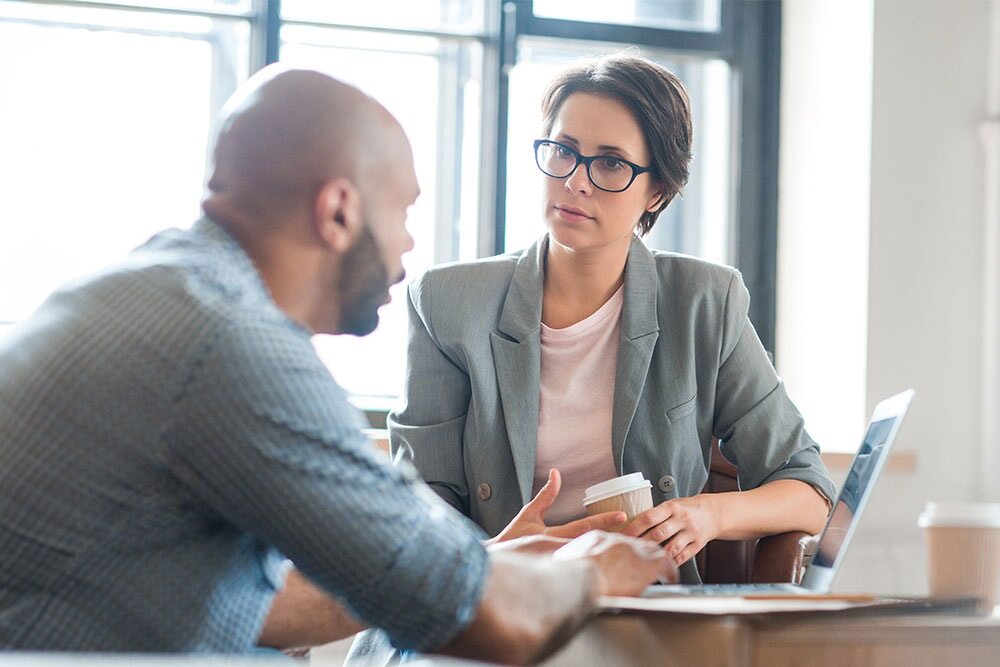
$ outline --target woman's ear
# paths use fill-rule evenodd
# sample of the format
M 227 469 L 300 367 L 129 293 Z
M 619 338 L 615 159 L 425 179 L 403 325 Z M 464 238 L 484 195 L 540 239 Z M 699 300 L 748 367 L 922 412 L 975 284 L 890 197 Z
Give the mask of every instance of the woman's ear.
M 664 196 L 662 192 L 656 191 L 650 195 L 647 201 L 646 211 L 651 213 L 656 211 L 664 201 Z
M 336 178 L 325 183 L 318 192 L 315 201 L 315 224 L 319 236 L 329 249 L 339 254 L 346 252 L 354 243 L 364 224 L 364 218 L 360 192 L 348 179 Z

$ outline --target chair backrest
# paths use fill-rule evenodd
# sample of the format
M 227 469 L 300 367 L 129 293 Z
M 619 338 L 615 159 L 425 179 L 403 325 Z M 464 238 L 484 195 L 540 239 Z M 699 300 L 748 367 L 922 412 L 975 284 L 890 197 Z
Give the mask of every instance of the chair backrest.
M 803 532 L 790 532 L 765 538 L 739 541 L 713 540 L 694 557 L 702 580 L 706 583 L 799 583 L 803 572 L 803 559 L 806 548 L 813 536 Z M 717 440 L 713 438 L 709 474 L 703 493 L 713 493 L 739 490 L 736 467 L 721 455 Z

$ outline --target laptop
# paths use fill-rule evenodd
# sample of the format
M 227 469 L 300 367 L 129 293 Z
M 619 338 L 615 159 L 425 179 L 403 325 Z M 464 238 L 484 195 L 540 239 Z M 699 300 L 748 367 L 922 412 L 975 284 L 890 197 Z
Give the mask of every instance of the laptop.
M 908 390 L 880 402 L 875 408 L 864 437 L 823 531 L 820 535 L 815 553 L 801 583 L 672 585 L 655 585 L 647 587 L 642 597 L 655 597 L 685 595 L 717 595 L 740 596 L 765 595 L 825 594 L 829 592 L 863 512 L 914 394 L 914 390 Z

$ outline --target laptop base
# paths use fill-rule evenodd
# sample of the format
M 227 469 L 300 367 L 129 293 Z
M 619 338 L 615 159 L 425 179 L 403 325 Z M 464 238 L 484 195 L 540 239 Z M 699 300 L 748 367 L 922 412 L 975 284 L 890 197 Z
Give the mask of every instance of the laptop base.
M 762 583 L 758 584 L 714 584 L 692 585 L 651 585 L 644 590 L 640 597 L 648 598 L 686 596 L 737 596 L 760 595 L 772 595 L 776 594 L 789 595 L 812 594 L 812 590 L 790 583 Z

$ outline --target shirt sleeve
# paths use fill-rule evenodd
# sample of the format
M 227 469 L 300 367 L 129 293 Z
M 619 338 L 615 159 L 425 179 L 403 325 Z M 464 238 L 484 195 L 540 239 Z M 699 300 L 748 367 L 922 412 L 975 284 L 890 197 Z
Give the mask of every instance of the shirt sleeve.
M 312 580 L 342 601 L 358 619 L 385 630 L 396 647 L 425 651 L 444 645 L 473 619 L 488 569 L 487 553 L 467 521 L 435 496 L 408 466 L 392 468 L 359 431 L 360 417 L 315 353 L 308 335 L 287 322 L 263 321 L 228 325 L 204 353 L 177 401 L 176 420 L 166 437 L 167 465 L 199 501 L 222 520 L 275 546 Z
M 783 382 L 777 375 L 749 319 L 749 294 L 738 272 L 734 271 L 727 290 L 722 347 L 716 394 L 716 407 L 714 433 L 720 440 L 720 449 L 724 456 L 737 466 L 740 489 L 750 489 L 778 479 L 796 479 L 812 485 L 827 499 L 828 505 L 836 498 L 836 490 L 821 459 L 818 445 L 805 430 L 803 418 L 788 396 Z

